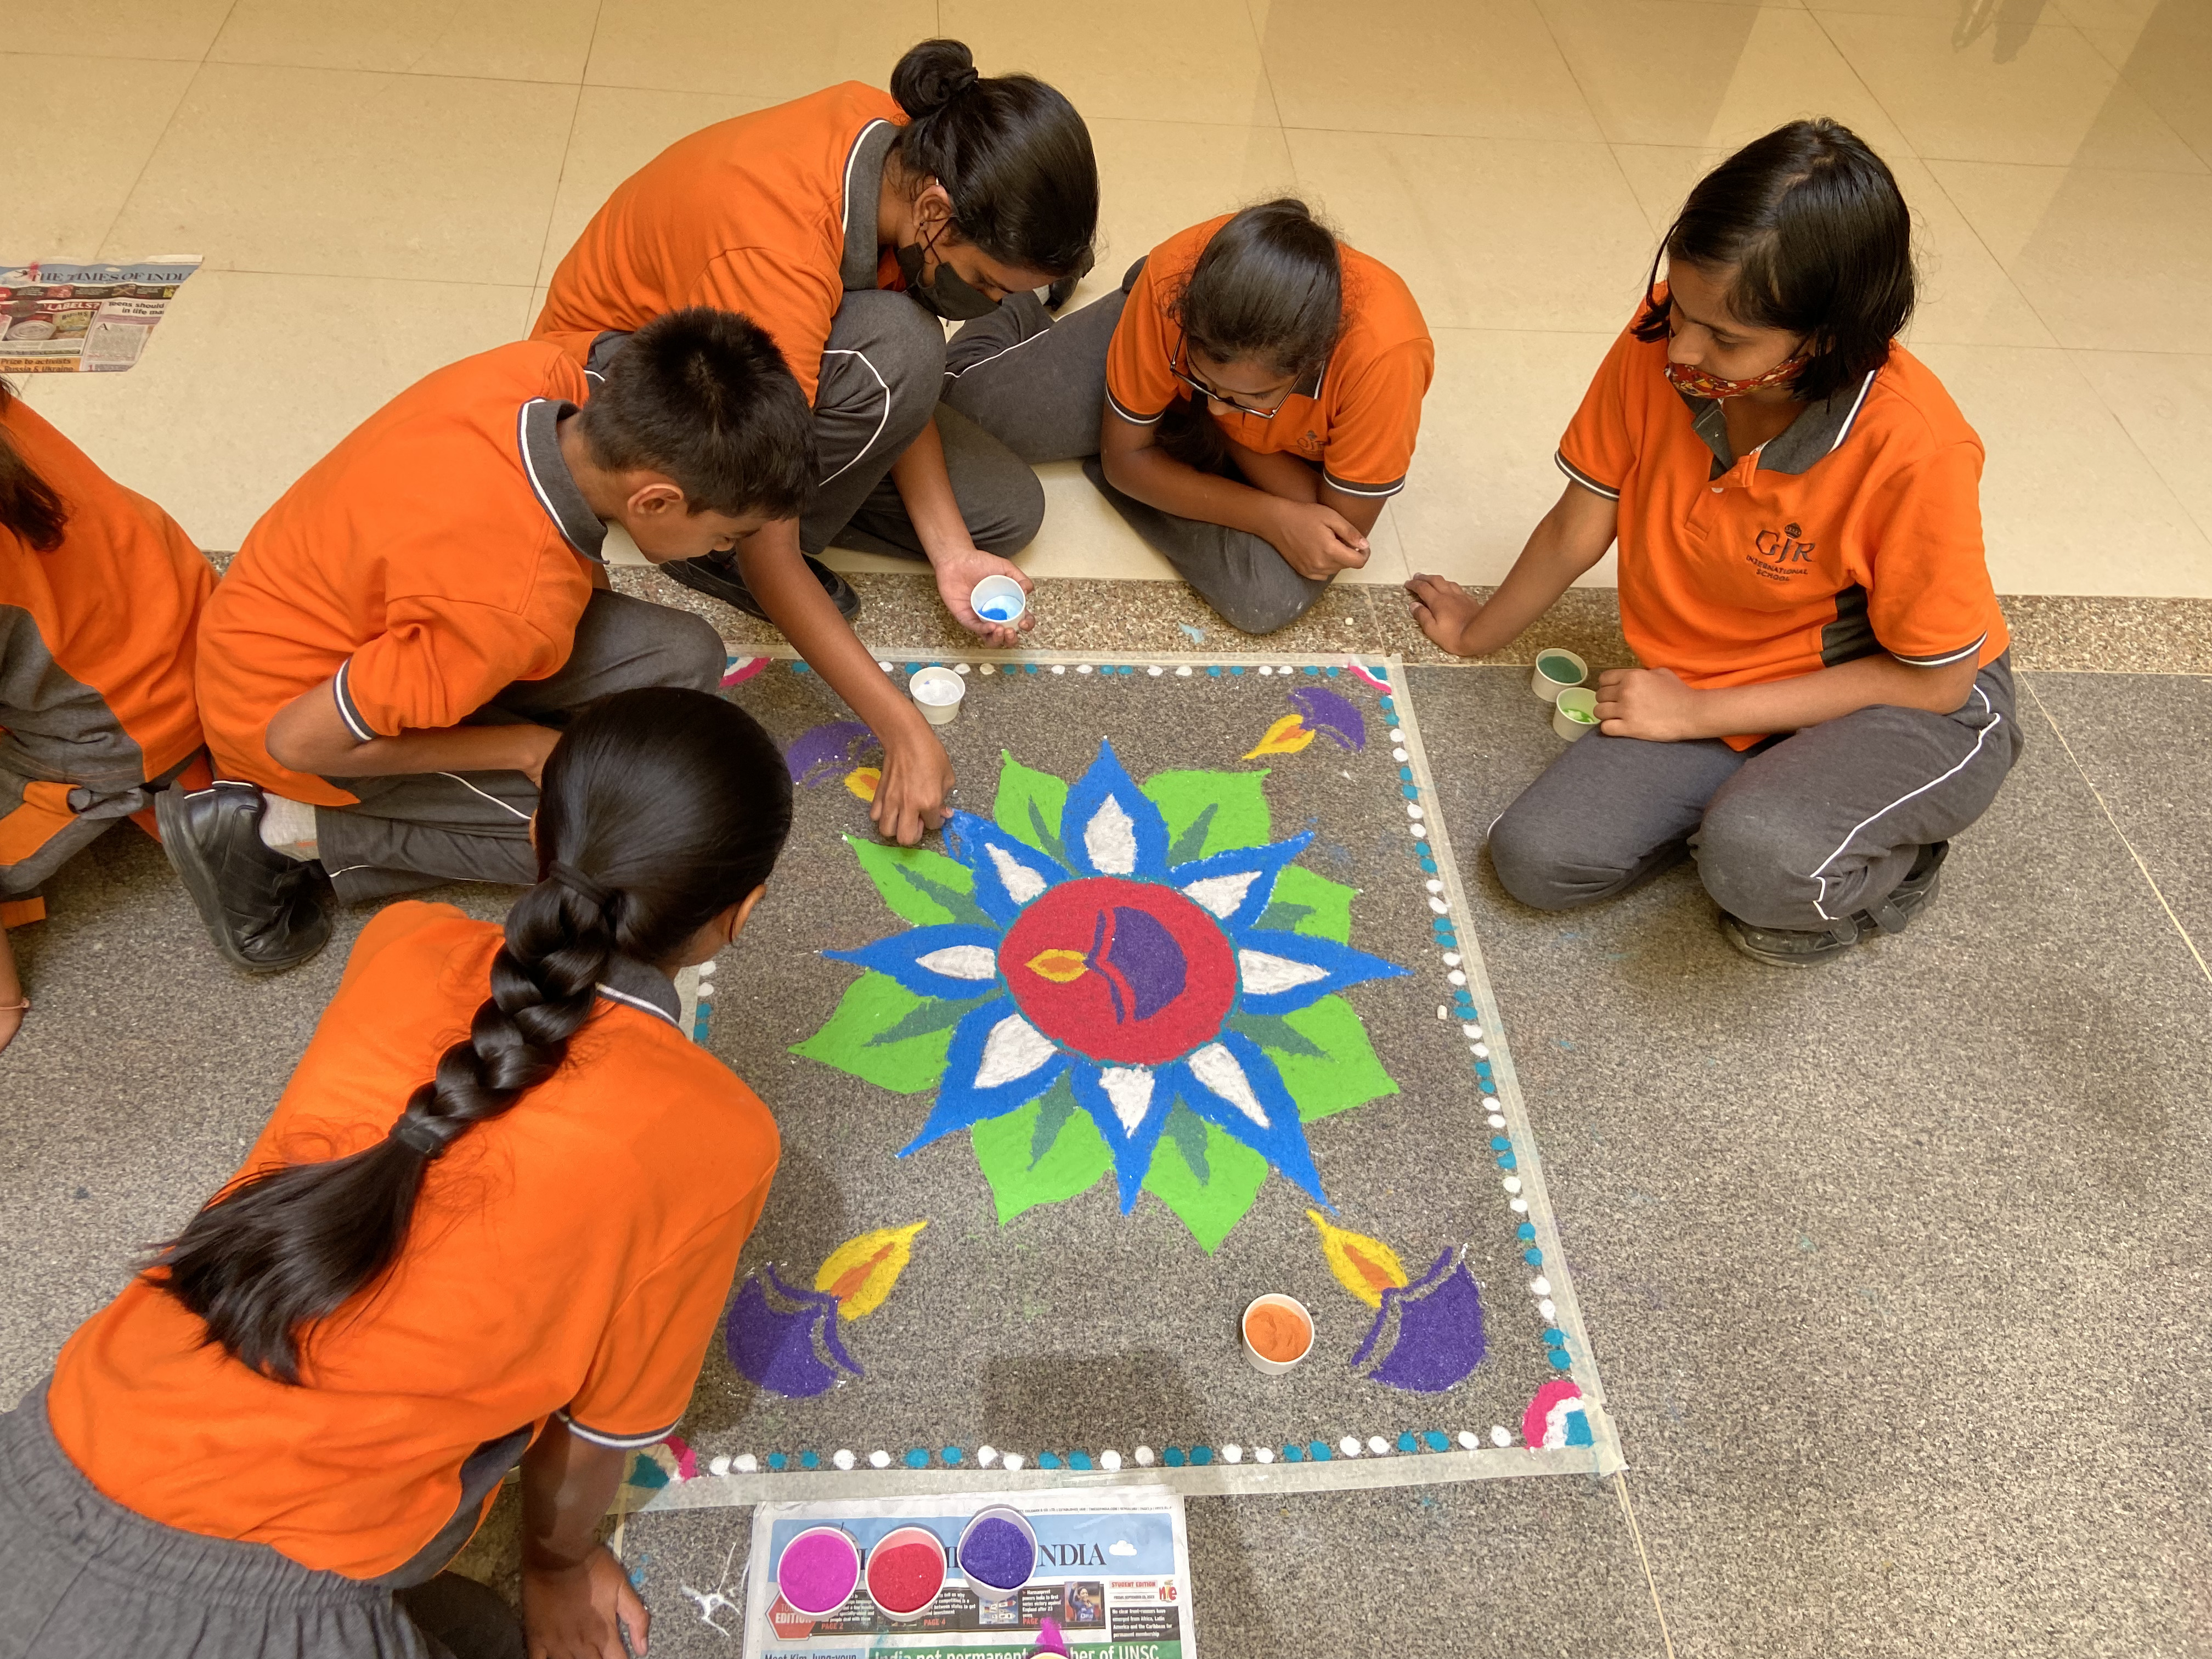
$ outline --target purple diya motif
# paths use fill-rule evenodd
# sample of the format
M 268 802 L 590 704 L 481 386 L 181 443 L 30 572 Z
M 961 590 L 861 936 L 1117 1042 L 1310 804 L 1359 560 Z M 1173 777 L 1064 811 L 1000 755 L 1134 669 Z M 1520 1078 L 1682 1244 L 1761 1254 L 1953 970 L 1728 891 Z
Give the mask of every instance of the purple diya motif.
M 1425 1275 L 1409 1285 L 1382 1288 L 1379 1311 L 1367 1335 L 1350 1361 L 1354 1374 L 1399 1389 L 1424 1393 L 1444 1392 L 1463 1381 L 1480 1363 L 1486 1348 L 1478 1285 L 1465 1267 L 1463 1246 L 1445 1249 Z
M 835 1294 L 793 1287 L 782 1281 L 770 1263 L 746 1277 L 726 1322 L 726 1344 L 733 1366 L 750 1382 L 785 1396 L 804 1398 L 823 1394 L 843 1380 L 860 1378 L 864 1372 L 845 1351 L 837 1332 L 840 1300 Z
M 842 721 L 817 726 L 804 732 L 790 744 L 784 756 L 793 783 L 809 787 L 841 776 L 878 744 L 868 726 L 857 721 Z
M 1366 738 L 1364 716 L 1358 708 L 1340 695 L 1321 686 L 1303 686 L 1289 693 L 1289 702 L 1298 711 L 1304 728 L 1328 735 L 1342 750 L 1355 750 L 1364 749 Z

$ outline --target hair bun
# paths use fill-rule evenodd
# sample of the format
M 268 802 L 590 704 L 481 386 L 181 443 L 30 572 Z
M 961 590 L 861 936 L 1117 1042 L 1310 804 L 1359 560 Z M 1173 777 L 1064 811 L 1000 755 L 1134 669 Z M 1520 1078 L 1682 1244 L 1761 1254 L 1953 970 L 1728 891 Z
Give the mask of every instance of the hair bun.
M 963 42 L 936 38 L 922 41 L 909 50 L 895 67 L 890 82 L 891 94 L 910 118 L 920 120 L 975 87 L 981 77 L 974 64 L 972 52 Z

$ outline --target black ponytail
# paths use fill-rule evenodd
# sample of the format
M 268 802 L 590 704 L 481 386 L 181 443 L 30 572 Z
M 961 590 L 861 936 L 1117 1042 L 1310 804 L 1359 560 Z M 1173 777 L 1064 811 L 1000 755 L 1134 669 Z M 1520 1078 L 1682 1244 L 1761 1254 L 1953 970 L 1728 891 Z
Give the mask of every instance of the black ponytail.
M 0 427 L 0 526 L 12 532 L 39 553 L 52 552 L 59 547 L 69 514 L 62 497 L 24 459 L 4 428 Z M 18 394 L 9 382 L 0 379 L 0 415 L 4 415 Z
M 968 46 L 955 40 L 930 39 L 908 50 L 892 72 L 890 91 L 911 121 L 899 134 L 896 153 L 907 177 L 918 182 L 936 179 L 951 198 L 957 235 L 996 261 L 1054 278 L 1079 275 L 1090 269 L 1101 193 L 1088 128 L 1066 99 L 1052 87 L 1027 75 L 981 78 Z
M 559 1069 L 616 957 L 665 964 L 707 923 L 763 883 L 790 827 L 791 784 L 781 755 L 756 722 L 736 707 L 699 691 L 665 688 L 620 693 L 593 706 L 568 727 L 545 764 L 535 834 L 544 877 L 515 902 L 468 1036 L 444 1051 L 433 1078 L 413 1091 L 387 1137 L 346 1158 L 276 1169 L 238 1181 L 216 1196 L 154 1261 L 155 1282 L 205 1321 L 209 1340 L 258 1372 L 296 1385 L 308 1330 L 381 1278 L 400 1253 L 429 1164 L 471 1127 L 500 1116 Z
M 1256 360 L 1277 374 L 1303 378 L 1327 361 L 1342 331 L 1344 302 L 1341 254 L 1336 239 L 1301 200 L 1285 198 L 1246 208 L 1224 222 L 1206 244 L 1180 290 L 1170 297 L 1170 313 L 1189 346 L 1219 362 Z
M 1647 307 L 1633 329 L 1638 338 L 1654 343 L 1669 337 L 1668 307 L 1656 297 L 1659 258 L 1684 261 L 1717 276 L 1733 272 L 1728 307 L 1735 319 L 1750 326 L 1781 329 L 1806 338 L 1808 361 L 1790 382 L 1793 396 L 1817 402 L 1882 366 L 1915 307 L 1916 291 L 1909 213 L 1892 171 L 1855 132 L 1830 118 L 1794 120 L 1745 146 L 1698 180 L 1663 240 L 1647 286 Z

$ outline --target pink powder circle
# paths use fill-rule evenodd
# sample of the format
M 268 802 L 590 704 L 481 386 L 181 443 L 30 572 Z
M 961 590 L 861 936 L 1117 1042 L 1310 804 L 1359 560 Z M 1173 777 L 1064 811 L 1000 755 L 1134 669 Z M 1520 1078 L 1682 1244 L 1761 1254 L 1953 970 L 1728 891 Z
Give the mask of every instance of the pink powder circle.
M 793 1610 L 805 1616 L 824 1616 L 834 1612 L 848 1600 L 860 1580 L 860 1556 L 854 1540 L 839 1528 L 818 1527 L 802 1532 L 786 1547 L 779 1560 L 776 1575 L 778 1591 Z

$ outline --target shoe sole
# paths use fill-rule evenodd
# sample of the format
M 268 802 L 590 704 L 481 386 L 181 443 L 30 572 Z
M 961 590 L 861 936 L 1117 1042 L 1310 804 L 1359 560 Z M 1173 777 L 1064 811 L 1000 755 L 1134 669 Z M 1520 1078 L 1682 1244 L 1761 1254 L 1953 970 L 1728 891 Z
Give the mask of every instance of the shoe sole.
M 327 940 L 319 941 L 314 949 L 293 960 L 273 963 L 254 962 L 239 951 L 223 922 L 217 882 L 184 820 L 184 793 L 168 788 L 155 795 L 155 813 L 164 854 L 194 904 L 210 938 L 223 959 L 238 970 L 259 976 L 285 971 L 305 962 L 319 952 Z
M 1823 967 L 1867 940 L 1864 933 L 1854 944 L 1818 955 L 1800 958 L 1779 956 L 1761 951 L 1750 945 L 1735 927 L 1729 926 L 1724 918 L 1719 928 L 1724 938 L 1739 953 L 1765 966 L 1797 970 L 1808 970 Z

